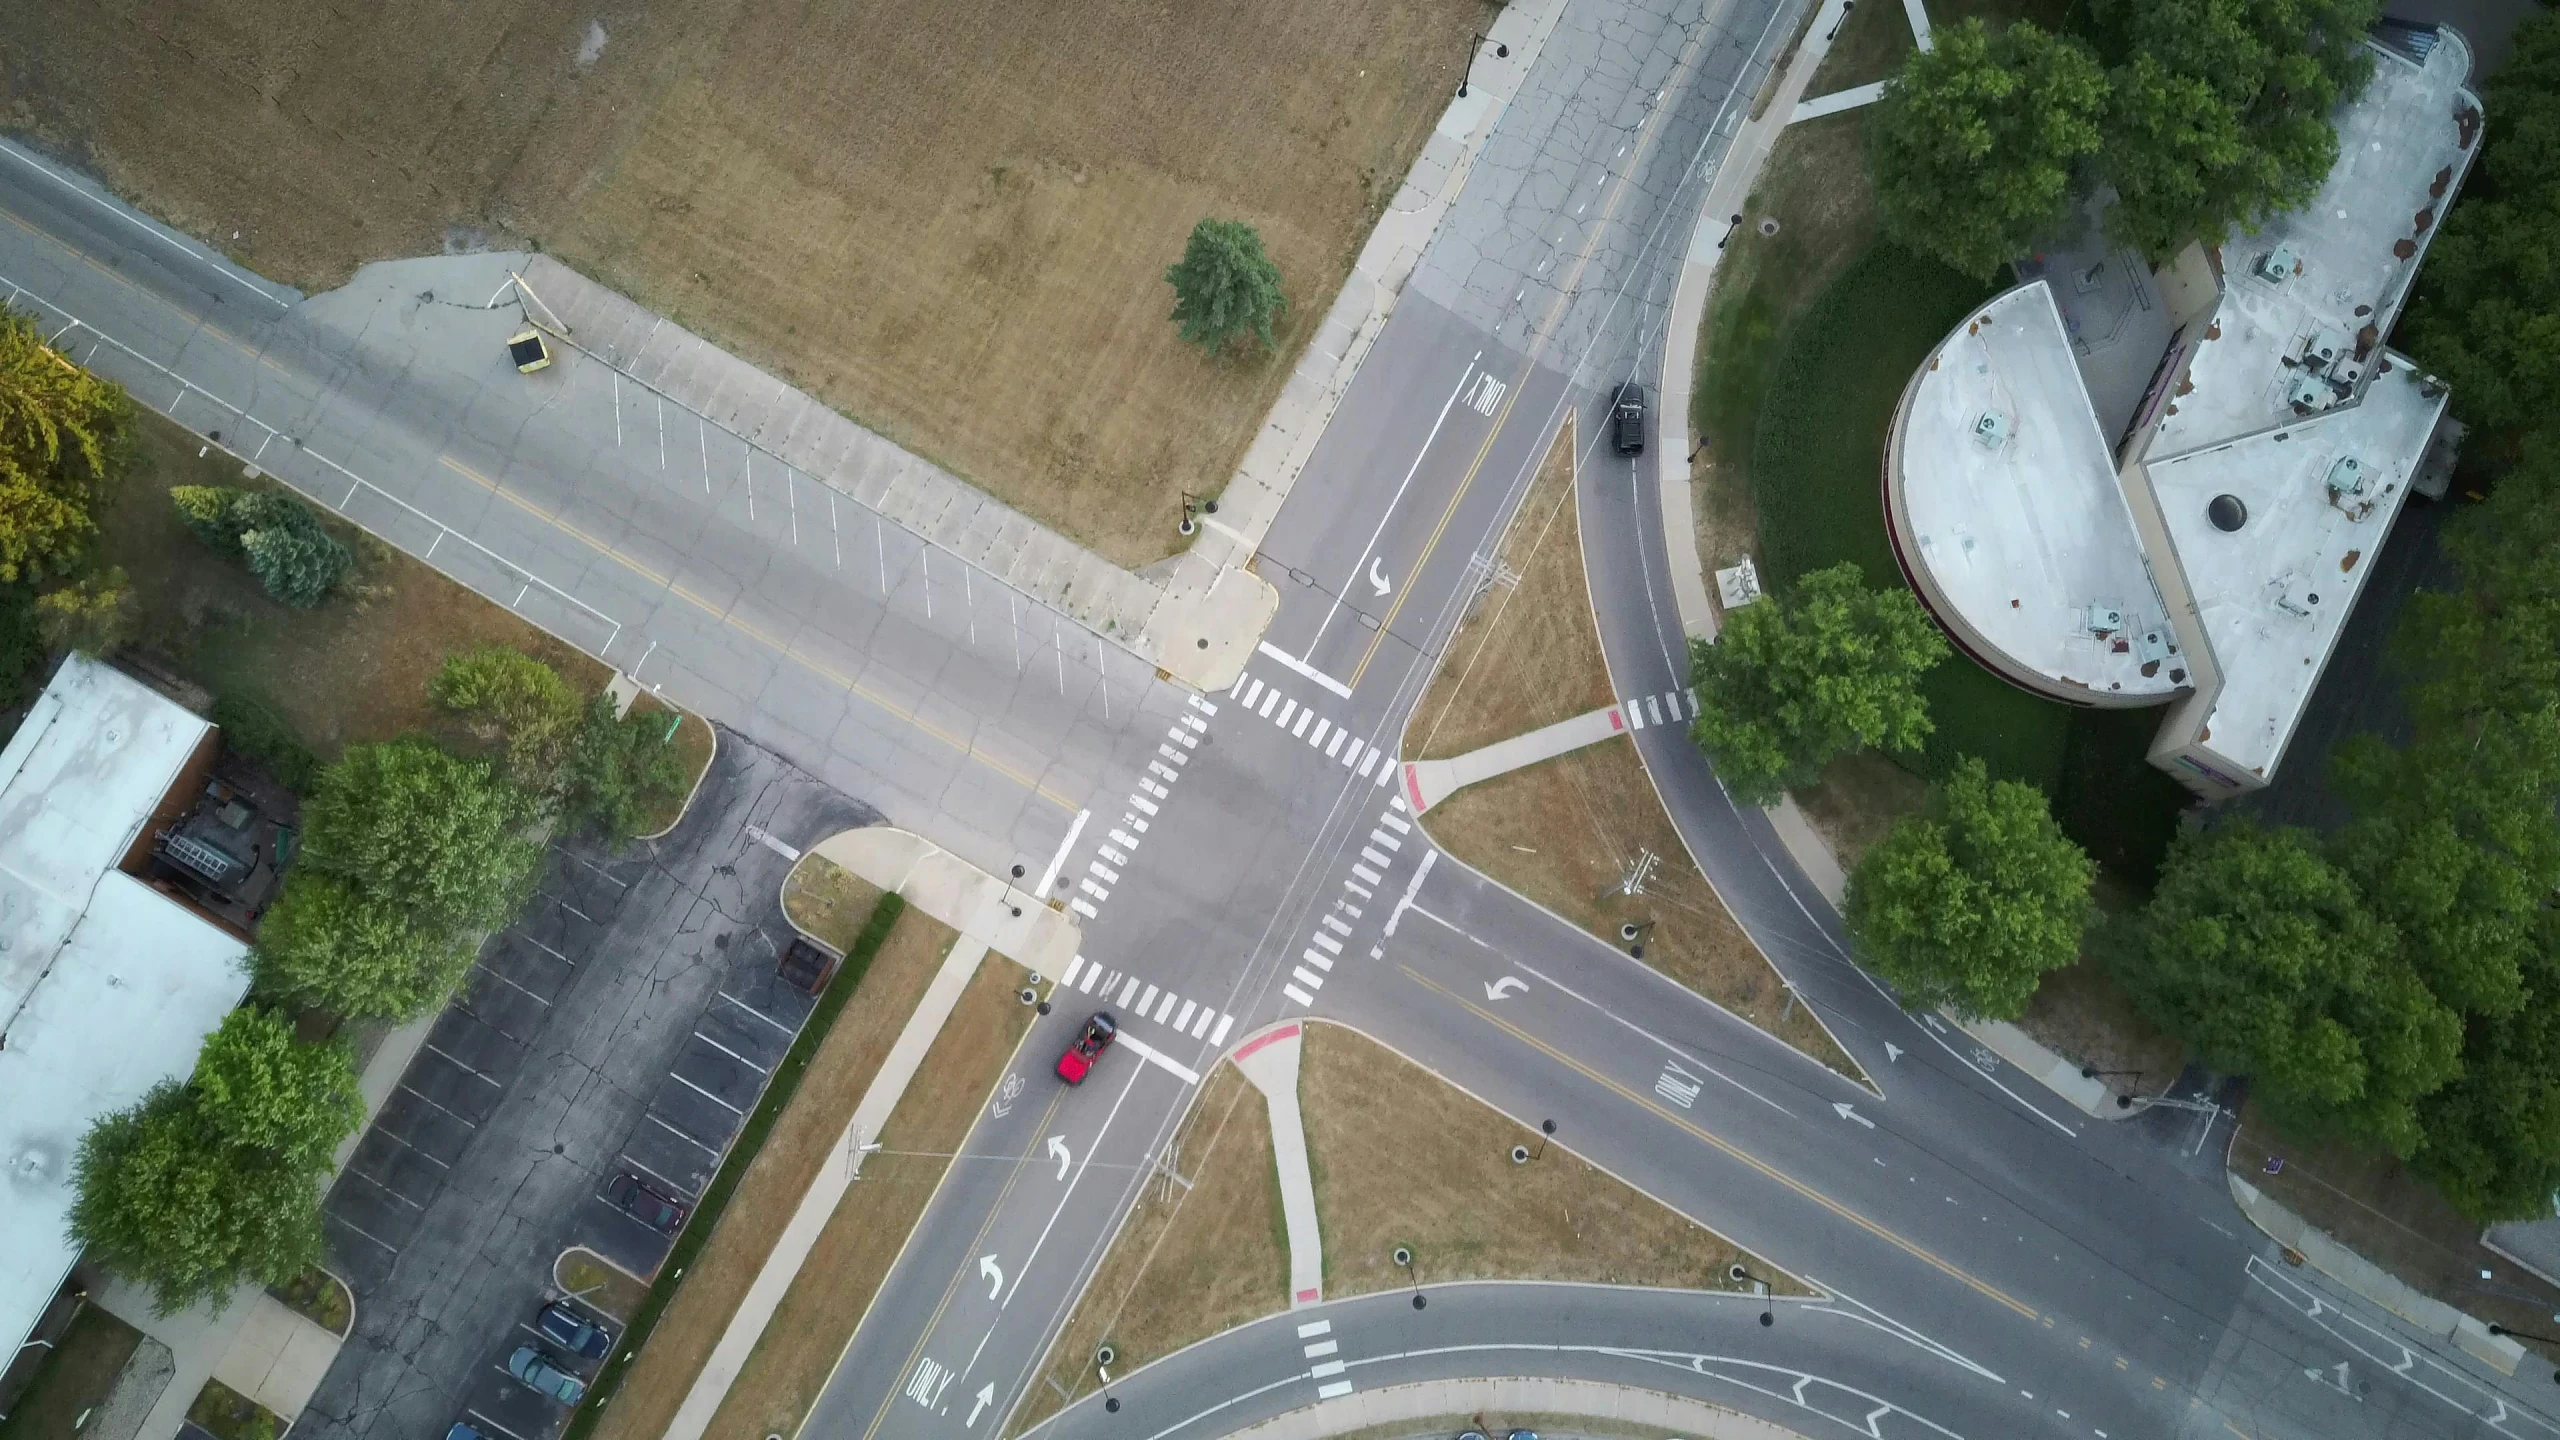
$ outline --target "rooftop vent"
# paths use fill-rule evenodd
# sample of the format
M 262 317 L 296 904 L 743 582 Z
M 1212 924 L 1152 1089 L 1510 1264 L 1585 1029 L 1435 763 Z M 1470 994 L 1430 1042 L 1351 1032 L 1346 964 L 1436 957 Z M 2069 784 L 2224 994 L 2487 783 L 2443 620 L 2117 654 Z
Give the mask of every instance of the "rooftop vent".
M 2331 465 L 2327 477 L 2327 485 L 2334 498 L 2344 498 L 2362 493 L 2368 483 L 2359 460 L 2352 456 L 2342 456 Z
M 2296 371 L 2287 387 L 2285 397 L 2286 403 L 2298 412 L 2307 413 L 2324 410 L 2335 404 L 2338 397 L 2329 384 L 2316 375 Z
M 2281 283 L 2293 277 L 2298 264 L 2298 258 L 2288 242 L 2280 242 L 2258 260 L 2254 269 L 2260 277 L 2271 282 Z
M 2215 496 L 2208 506 L 2208 518 L 2217 529 L 2227 533 L 2239 531 L 2247 521 L 2248 512 L 2245 503 L 2235 495 L 2227 493 Z
M 2305 345 L 2302 358 L 2312 367 L 2324 370 L 2334 365 L 2342 358 L 2349 358 L 2352 354 L 2352 343 L 2349 337 L 2341 331 L 2324 329 L 2315 333 Z
M 1973 434 L 1977 443 L 1989 450 L 1997 450 L 2003 447 L 2011 435 L 2011 419 L 2006 413 L 1996 410 L 1986 410 L 1979 415 L 1973 425 Z
M 2085 628 L 2094 635 L 2103 635 L 2121 632 L 2126 628 L 2121 610 L 2101 604 L 2091 604 L 2083 613 Z

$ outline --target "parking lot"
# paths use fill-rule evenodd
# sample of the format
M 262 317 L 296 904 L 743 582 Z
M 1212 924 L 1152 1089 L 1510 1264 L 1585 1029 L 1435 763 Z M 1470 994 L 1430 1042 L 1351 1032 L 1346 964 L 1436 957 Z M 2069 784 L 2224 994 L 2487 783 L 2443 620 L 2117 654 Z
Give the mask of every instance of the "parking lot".
M 439 1436 L 459 1417 L 495 1439 L 546 1440 L 566 1421 L 567 1408 L 519 1383 L 505 1368 L 517 1348 L 536 1343 L 567 1371 L 587 1377 L 596 1363 L 566 1355 L 532 1329 L 539 1306 L 557 1296 L 551 1261 L 567 1246 L 584 1245 L 645 1279 L 656 1272 L 673 1240 L 607 1198 L 622 1176 L 687 1207 L 700 1194 L 810 1009 L 810 999 L 775 978 L 777 958 L 791 935 L 777 896 L 789 860 L 747 834 L 751 826 L 797 847 L 877 818 L 866 808 L 728 731 L 693 808 L 672 835 L 613 857 L 582 841 L 556 846 L 536 899 L 515 925 L 489 941 L 328 1196 L 324 1212 L 331 1263 L 357 1295 L 355 1331 L 297 1426 L 297 1434 Z

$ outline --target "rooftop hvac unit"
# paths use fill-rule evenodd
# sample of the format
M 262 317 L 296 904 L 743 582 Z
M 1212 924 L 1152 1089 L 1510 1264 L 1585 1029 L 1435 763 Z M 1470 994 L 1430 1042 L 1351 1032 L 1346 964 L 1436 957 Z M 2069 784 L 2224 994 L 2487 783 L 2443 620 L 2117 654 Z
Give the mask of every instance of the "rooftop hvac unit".
M 2335 403 L 2337 397 L 2329 385 L 2316 375 L 2296 371 L 2287 387 L 2285 396 L 2286 404 L 2302 412 L 2325 410 Z
M 2334 498 L 2343 498 L 2361 494 L 2367 483 L 2360 461 L 2354 456 L 2342 456 L 2332 463 L 2327 475 L 2327 485 Z
M 1997 450 L 2004 446 L 2011 434 L 2011 419 L 2005 413 L 1995 410 L 1986 410 L 1979 415 L 1973 425 L 1973 434 L 1976 442 L 1986 449 Z
M 2092 604 L 2086 608 L 2083 614 L 2085 628 L 2091 633 L 2100 635 L 2121 632 L 2126 626 L 2121 610 L 2101 604 Z
M 2343 358 L 2352 358 L 2352 341 L 2343 333 L 2335 330 L 2323 329 L 2315 333 L 2306 344 L 2301 358 L 2313 368 L 2325 370 L 2335 365 Z
M 2280 284 L 2293 277 L 2298 263 L 2298 258 L 2288 242 L 2281 242 L 2260 258 L 2254 268 L 2259 277 Z
M 2159 627 L 2151 627 L 2143 630 L 2134 637 L 2134 648 L 2138 659 L 2146 664 L 2161 661 L 2167 657 L 2171 649 L 2165 630 Z
M 231 883 L 249 868 L 247 862 L 208 842 L 184 833 L 174 832 L 165 837 L 164 848 L 168 856 L 190 870 L 218 885 Z

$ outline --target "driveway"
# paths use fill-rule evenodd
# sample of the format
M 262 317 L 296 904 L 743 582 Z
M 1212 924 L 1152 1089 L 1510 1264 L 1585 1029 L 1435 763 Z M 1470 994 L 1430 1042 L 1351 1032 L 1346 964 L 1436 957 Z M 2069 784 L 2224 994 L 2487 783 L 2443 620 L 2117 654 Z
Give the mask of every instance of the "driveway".
M 605 1187 L 626 1172 L 687 1203 L 699 1195 L 810 1008 L 808 999 L 774 981 L 778 950 L 792 935 L 777 896 L 790 862 L 746 833 L 750 826 L 796 847 L 878 816 L 765 749 L 723 729 L 717 755 L 691 810 L 672 835 L 613 856 L 584 841 L 556 847 L 536 899 L 514 926 L 492 938 L 331 1191 L 325 1209 L 331 1263 L 357 1294 L 356 1328 L 296 1430 L 335 1436 L 428 1436 L 465 1415 L 487 1433 L 534 1439 L 556 1433 L 568 1412 L 517 1384 L 503 1370 L 551 1287 L 551 1261 L 568 1245 L 586 1245 L 645 1278 L 656 1271 L 672 1241 L 606 1202 Z

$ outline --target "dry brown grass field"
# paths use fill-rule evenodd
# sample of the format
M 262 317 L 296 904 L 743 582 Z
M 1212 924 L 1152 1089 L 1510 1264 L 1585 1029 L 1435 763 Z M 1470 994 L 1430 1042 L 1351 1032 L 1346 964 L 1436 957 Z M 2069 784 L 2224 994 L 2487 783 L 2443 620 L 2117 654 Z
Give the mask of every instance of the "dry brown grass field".
M 312 289 L 336 284 L 362 262 L 470 243 L 536 244 L 730 347 L 1125 565 L 1156 560 L 1174 547 L 1178 492 L 1221 488 L 1451 91 L 1487 0 L 1352 0 L 1191 5 L 1105 0 L 1061 7 L 975 0 L 922 5 L 875 0 L 629 0 L 607 9 L 552 0 L 471 0 L 383 8 L 308 0 L 95 0 L 0 6 L 0 126 L 25 133 L 263 273 Z M 1207 359 L 1177 341 L 1162 276 L 1195 221 L 1212 214 L 1257 225 L 1296 302 L 1276 355 Z

